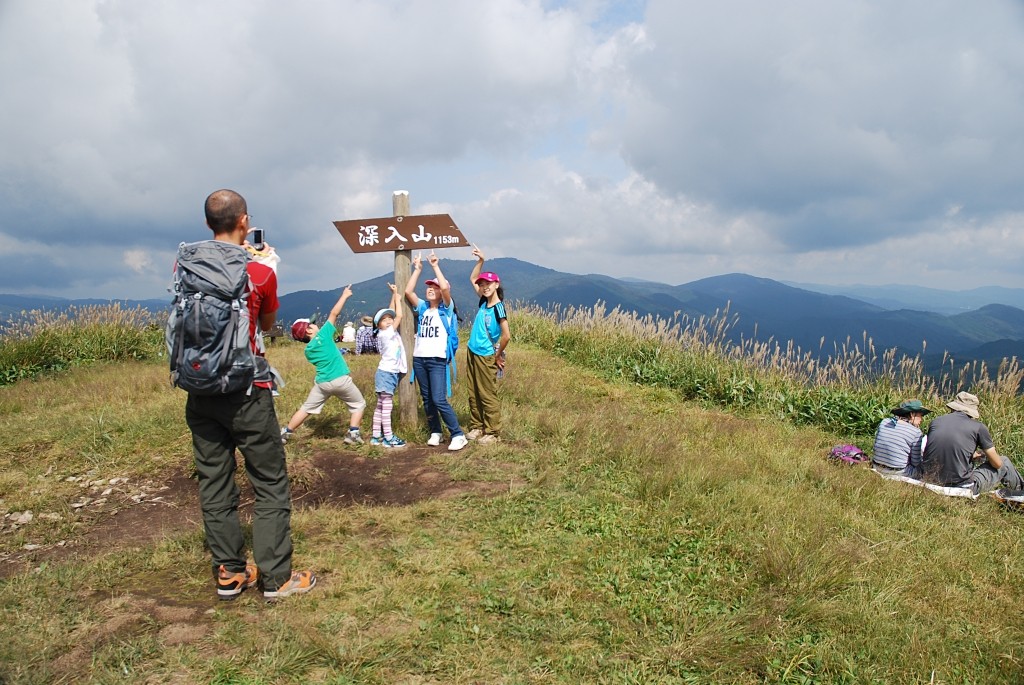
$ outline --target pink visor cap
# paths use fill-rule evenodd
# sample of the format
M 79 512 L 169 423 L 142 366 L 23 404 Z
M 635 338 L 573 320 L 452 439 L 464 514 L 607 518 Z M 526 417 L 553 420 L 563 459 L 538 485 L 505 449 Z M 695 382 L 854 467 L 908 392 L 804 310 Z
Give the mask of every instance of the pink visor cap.
M 440 286 L 439 282 L 435 279 L 428 279 L 424 282 L 425 286 L 432 286 L 436 288 L 440 288 Z
M 488 282 L 499 283 L 500 279 L 496 273 L 490 272 L 481 272 L 478 276 L 475 282 L 479 283 L 482 281 Z

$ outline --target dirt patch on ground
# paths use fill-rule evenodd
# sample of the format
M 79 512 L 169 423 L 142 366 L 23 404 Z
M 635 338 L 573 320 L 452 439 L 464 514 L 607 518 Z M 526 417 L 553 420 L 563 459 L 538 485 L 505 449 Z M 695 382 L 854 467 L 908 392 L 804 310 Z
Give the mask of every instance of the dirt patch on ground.
M 492 463 L 465 453 L 451 455 L 443 448 L 412 446 L 405 449 L 380 453 L 348 451 L 315 453 L 311 459 L 289 464 L 294 510 L 325 506 L 339 507 L 356 505 L 383 506 L 402 506 L 428 499 L 443 499 L 471 493 L 489 495 L 508 491 L 510 480 L 515 480 L 512 466 Z M 44 562 L 58 561 L 146 545 L 158 540 L 202 527 L 197 484 L 190 472 L 174 471 L 141 484 L 128 482 L 116 483 L 104 489 L 102 505 L 79 508 L 77 523 L 81 532 L 72 540 L 52 545 L 33 545 L 32 549 L 0 557 L 0 578 L 24 572 Z M 500 482 L 454 479 L 443 464 L 446 459 L 456 459 L 494 471 L 508 472 Z M 251 489 L 245 484 L 240 510 L 244 519 L 250 516 L 253 502 Z
M 356 504 L 383 506 L 402 506 L 428 499 L 444 499 L 469 493 L 490 494 L 508 490 L 508 482 L 468 481 L 454 480 L 443 467 L 433 462 L 448 459 L 449 453 L 443 448 L 411 447 L 390 452 L 379 458 L 349 453 L 317 453 L 311 460 L 291 469 L 293 485 L 293 501 L 297 509 L 325 505 L 342 506 Z M 465 459 L 460 453 L 455 459 Z

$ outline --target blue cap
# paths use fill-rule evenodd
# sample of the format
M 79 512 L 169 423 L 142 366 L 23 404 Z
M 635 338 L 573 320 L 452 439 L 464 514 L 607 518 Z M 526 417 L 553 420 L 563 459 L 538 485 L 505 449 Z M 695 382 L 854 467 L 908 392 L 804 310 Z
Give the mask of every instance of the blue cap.
M 373 319 L 373 327 L 377 328 L 381 319 L 386 315 L 389 315 L 396 318 L 396 313 L 393 309 L 387 308 L 383 308 L 378 311 L 375 315 Z

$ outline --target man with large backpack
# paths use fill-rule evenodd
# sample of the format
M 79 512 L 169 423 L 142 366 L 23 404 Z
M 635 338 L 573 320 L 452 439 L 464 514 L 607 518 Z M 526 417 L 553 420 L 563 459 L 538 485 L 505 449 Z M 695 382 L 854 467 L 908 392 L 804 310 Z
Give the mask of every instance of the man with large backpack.
M 276 273 L 269 267 L 249 259 L 243 246 L 250 228 L 246 202 L 237 192 L 218 189 L 205 200 L 205 216 L 214 240 L 180 246 L 175 271 L 175 305 L 168 324 L 168 347 L 174 384 L 188 391 L 185 414 L 192 436 L 202 514 L 219 597 L 230 600 L 259 582 L 268 601 L 311 590 L 317 579 L 311 571 L 291 572 L 292 545 L 290 527 L 291 496 L 285 458 L 272 396 L 272 380 L 258 341 L 259 330 L 271 330 L 278 307 Z M 234 479 L 236 467 L 235 449 L 241 452 L 256 497 L 252 529 L 254 565 L 247 563 L 238 511 L 240 493 Z

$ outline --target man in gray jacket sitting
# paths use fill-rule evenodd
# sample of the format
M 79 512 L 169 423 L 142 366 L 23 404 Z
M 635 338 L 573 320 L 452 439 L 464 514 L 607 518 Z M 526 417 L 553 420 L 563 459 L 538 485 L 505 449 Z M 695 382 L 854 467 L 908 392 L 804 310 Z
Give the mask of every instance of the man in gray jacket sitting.
M 1021 490 L 1024 485 L 1016 467 L 1007 457 L 998 454 L 988 428 L 980 422 L 979 401 L 975 395 L 961 391 L 947 406 L 953 411 L 946 415 L 933 419 L 929 427 L 923 458 L 924 481 L 942 486 L 970 488 L 975 495 L 993 490 L 1001 484 L 1012 490 Z

